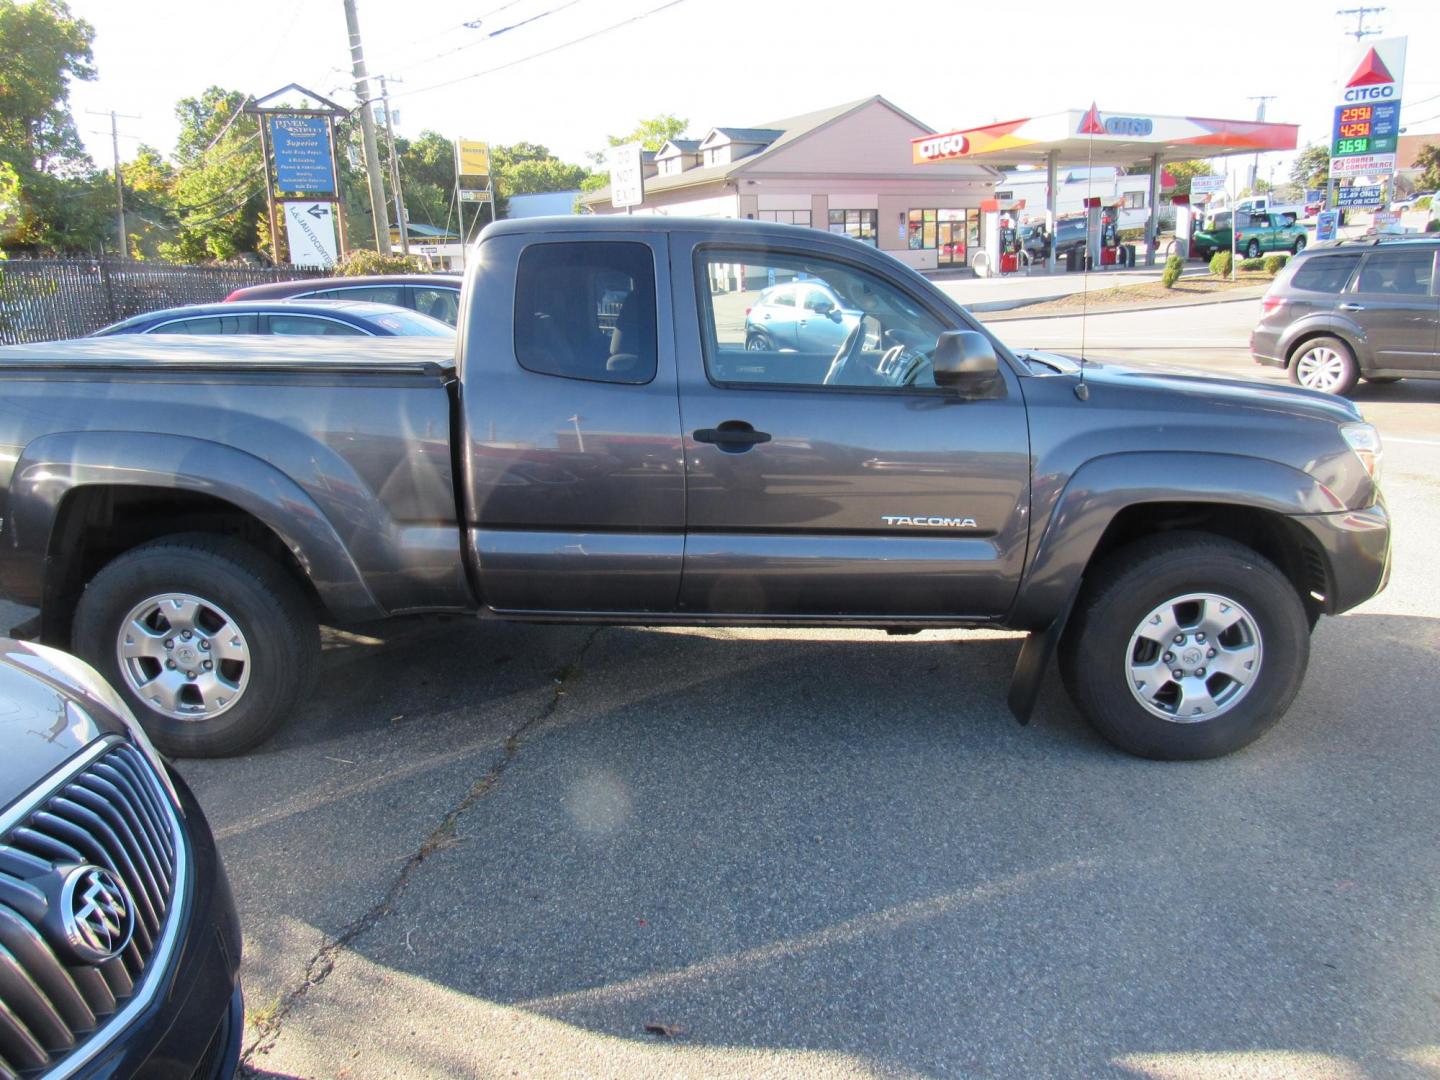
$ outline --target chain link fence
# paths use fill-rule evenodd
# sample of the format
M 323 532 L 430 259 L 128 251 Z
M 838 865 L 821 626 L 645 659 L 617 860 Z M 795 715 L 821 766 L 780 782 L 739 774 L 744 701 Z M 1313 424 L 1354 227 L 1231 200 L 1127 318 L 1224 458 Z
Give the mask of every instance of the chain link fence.
M 234 289 L 257 284 L 318 276 L 324 273 L 291 268 L 207 267 L 115 260 L 24 259 L 0 262 L 0 345 L 84 336 L 112 323 L 131 316 L 165 308 L 222 301 Z

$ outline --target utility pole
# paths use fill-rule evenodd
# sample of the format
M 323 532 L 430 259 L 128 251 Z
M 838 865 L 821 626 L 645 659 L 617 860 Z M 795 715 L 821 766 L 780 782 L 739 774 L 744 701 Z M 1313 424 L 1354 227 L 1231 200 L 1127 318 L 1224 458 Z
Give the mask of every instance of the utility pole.
M 1383 13 L 1387 9 L 1383 6 L 1359 6 L 1354 8 L 1337 10 L 1336 15 L 1343 18 L 1353 16 L 1356 20 L 1356 28 L 1352 31 L 1345 31 L 1347 36 L 1352 36 L 1356 39 L 1357 43 L 1367 36 L 1379 34 L 1380 29 L 1369 29 L 1365 27 L 1366 15 Z
M 1270 100 L 1275 100 L 1278 95 L 1255 95 L 1247 98 L 1247 100 L 1254 100 L 1258 102 L 1256 118 L 1256 122 L 1263 122 L 1266 114 L 1266 103 Z M 1258 179 L 1258 165 L 1259 153 L 1257 152 L 1254 157 L 1250 170 L 1249 188 L 1254 192 Z
M 344 4 L 355 83 L 355 92 L 360 102 L 364 153 L 377 251 L 385 255 L 390 254 L 389 225 L 368 82 L 367 70 L 362 45 L 355 0 L 343 0 Z
M 389 106 L 387 80 L 386 76 L 378 76 L 381 89 L 381 97 L 390 159 L 391 179 L 401 250 L 404 255 L 409 256 L 408 227 L 403 200 L 399 162 L 396 148 L 392 113 Z
M 111 122 L 112 147 L 117 204 L 117 250 L 121 259 L 128 259 L 128 240 L 125 221 L 123 183 L 120 167 L 121 163 L 118 140 L 118 119 L 122 117 L 129 119 L 141 119 L 141 117 L 128 114 L 119 114 L 113 110 L 106 112 L 87 110 L 87 114 L 102 116 L 108 115 Z

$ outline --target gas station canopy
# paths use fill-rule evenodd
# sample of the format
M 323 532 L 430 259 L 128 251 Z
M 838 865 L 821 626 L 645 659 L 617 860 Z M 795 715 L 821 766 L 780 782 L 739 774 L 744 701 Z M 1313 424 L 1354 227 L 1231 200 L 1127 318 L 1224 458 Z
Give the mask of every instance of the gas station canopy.
M 993 165 L 1045 164 L 1053 153 L 1056 160 L 1070 165 L 1081 163 L 1129 165 L 1145 160 L 1163 163 L 1259 152 L 1293 150 L 1297 147 L 1298 125 L 1222 119 L 1102 112 L 1093 105 L 1087 110 L 1071 110 L 912 139 L 912 159 L 915 165 L 969 159 Z

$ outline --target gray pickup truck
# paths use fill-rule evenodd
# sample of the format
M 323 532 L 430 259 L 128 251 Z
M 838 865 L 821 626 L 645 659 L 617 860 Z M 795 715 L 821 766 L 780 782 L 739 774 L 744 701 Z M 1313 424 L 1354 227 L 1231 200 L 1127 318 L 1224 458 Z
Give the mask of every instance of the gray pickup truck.
M 1136 754 L 1172 759 L 1217 756 L 1254 740 L 1287 710 L 1301 682 L 1317 617 L 1354 607 L 1386 583 L 1390 527 L 1378 485 L 1379 439 L 1350 403 L 1321 393 L 1185 375 L 1146 373 L 1008 349 L 924 278 L 861 242 L 787 225 L 614 217 L 509 221 L 486 229 L 470 262 L 453 358 L 430 343 L 100 339 L 0 349 L 0 588 L 18 603 L 40 607 L 39 636 L 74 649 L 116 682 L 162 748 L 178 754 L 230 754 L 257 744 L 281 723 L 316 671 L 319 623 L 351 624 L 409 612 L 470 613 L 494 619 L 639 624 L 868 627 L 903 634 L 930 628 L 996 627 L 1027 631 L 1010 690 L 1010 708 L 1027 720 L 1053 657 L 1076 705 L 1110 741 Z M 815 349 L 747 347 L 746 323 L 761 294 L 781 283 L 809 281 L 833 300 L 796 313 L 836 325 L 838 344 Z

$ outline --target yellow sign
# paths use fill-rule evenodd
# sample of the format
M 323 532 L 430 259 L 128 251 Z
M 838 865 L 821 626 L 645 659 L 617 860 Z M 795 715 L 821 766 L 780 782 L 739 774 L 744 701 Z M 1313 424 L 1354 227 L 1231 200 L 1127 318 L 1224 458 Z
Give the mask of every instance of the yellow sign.
M 455 140 L 457 173 L 461 178 L 478 177 L 488 177 L 490 173 L 490 156 L 488 143 L 465 140 Z

